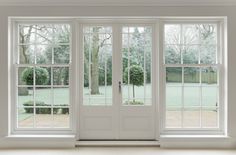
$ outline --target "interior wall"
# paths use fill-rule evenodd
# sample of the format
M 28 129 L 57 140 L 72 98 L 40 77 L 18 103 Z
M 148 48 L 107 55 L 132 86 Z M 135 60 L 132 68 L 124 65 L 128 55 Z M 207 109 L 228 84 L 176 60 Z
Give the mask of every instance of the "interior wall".
M 208 137 L 209 142 L 214 142 L 214 146 L 217 147 L 216 143 L 217 144 L 222 144 L 223 140 L 227 144 L 222 147 L 236 147 L 236 102 L 235 104 L 236 98 L 235 92 L 236 84 L 236 69 L 235 71 L 236 61 L 234 60 L 236 56 L 236 7 L 231 6 L 225 7 L 77 7 L 25 7 L 1 6 L 0 9 L 0 147 L 6 147 L 11 146 L 11 141 L 9 141 L 7 137 L 8 133 L 8 104 L 11 102 L 9 97 L 8 99 L 9 91 L 8 84 L 10 77 L 8 77 L 9 68 L 8 47 L 8 17 L 11 16 L 41 16 L 39 17 L 48 16 L 93 16 L 227 16 L 228 18 L 228 86 L 228 132 L 230 138 L 225 141 L 225 139 L 209 139 Z M 179 140 L 184 141 L 183 139 L 168 139 L 163 139 L 163 144 L 165 141 L 167 146 L 171 140 L 173 146 L 175 141 L 177 144 Z M 197 144 L 195 146 L 199 145 L 202 142 L 206 140 L 204 139 L 198 138 Z M 14 142 L 12 146 L 16 146 L 19 145 Z M 36 140 L 32 139 L 30 140 L 33 142 Z

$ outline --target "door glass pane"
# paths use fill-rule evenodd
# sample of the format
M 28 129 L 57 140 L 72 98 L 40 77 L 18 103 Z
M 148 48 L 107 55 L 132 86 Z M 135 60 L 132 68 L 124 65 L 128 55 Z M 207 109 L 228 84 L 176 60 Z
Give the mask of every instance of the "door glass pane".
M 123 105 L 151 105 L 152 94 L 151 77 L 151 62 L 152 62 L 151 58 L 152 48 L 152 31 L 151 27 L 123 27 L 122 34 L 122 48 L 123 78 L 122 93 Z
M 112 28 L 103 26 L 92 26 L 90 27 L 84 27 L 84 38 L 83 36 L 84 42 L 84 75 L 83 104 L 86 105 L 112 105 Z

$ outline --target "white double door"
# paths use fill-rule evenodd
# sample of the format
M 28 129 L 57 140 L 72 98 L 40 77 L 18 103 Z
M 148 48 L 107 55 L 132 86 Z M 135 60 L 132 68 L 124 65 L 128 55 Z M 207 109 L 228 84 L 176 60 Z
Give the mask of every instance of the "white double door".
M 134 24 L 130 25 L 114 24 L 109 25 L 89 24 L 80 24 L 80 31 L 80 41 L 80 71 L 80 86 L 79 121 L 79 139 L 84 140 L 139 140 L 152 140 L 156 139 L 156 131 L 157 127 L 156 116 L 156 105 L 154 97 L 155 92 L 154 85 L 154 71 L 153 67 L 154 55 L 153 56 L 154 29 L 153 25 L 149 24 L 144 25 Z

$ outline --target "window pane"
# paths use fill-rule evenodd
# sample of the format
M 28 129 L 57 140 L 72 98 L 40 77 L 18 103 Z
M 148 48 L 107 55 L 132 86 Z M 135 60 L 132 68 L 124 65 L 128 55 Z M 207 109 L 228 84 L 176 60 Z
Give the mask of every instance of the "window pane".
M 18 127 L 23 128 L 32 128 L 34 125 L 34 108 L 29 108 L 25 107 L 23 108 L 19 108 L 18 111 L 17 119 L 18 123 Z
M 69 63 L 70 47 L 69 45 L 61 45 L 54 48 L 54 63 L 57 64 L 67 64 Z
M 217 25 L 215 24 L 199 24 L 199 28 L 200 34 L 201 44 L 206 45 L 213 45 L 217 43 Z
M 171 106 L 175 106 L 177 107 L 182 106 L 182 87 L 168 86 L 166 88 L 166 105 L 167 107 Z
M 71 28 L 69 24 L 58 24 L 53 27 L 55 27 L 54 30 L 54 38 L 56 43 L 70 43 L 71 37 L 70 39 L 71 35 Z
M 198 64 L 199 52 L 199 46 L 184 46 L 183 49 L 182 54 L 183 52 L 183 63 L 186 64 Z
M 35 47 L 31 45 L 20 45 L 19 48 L 19 63 L 22 64 L 34 64 L 35 62 Z
M 210 128 L 208 127 L 214 128 L 218 127 L 218 109 L 213 107 L 208 107 L 210 108 L 204 108 L 202 111 L 202 118 L 201 123 L 202 121 L 202 127 L 205 127 Z
M 51 106 L 52 102 L 52 91 L 50 87 L 36 87 L 35 90 L 35 106 Z
M 210 106 L 217 107 L 218 105 L 218 87 L 209 87 L 205 86 L 207 87 L 202 87 L 202 105 L 205 106 L 209 107 Z
M 184 113 L 183 118 L 183 127 L 195 128 L 199 128 L 200 126 L 200 109 L 196 108 L 192 108 L 190 109 L 185 109 L 183 115 Z
M 202 84 L 207 85 L 216 85 L 218 82 L 218 72 L 216 67 L 209 67 L 205 68 L 202 68 L 201 71 L 201 76 Z
M 45 24 L 41 25 L 34 25 L 33 28 L 37 30 L 35 30 L 36 32 L 36 41 L 37 43 L 46 44 L 52 44 L 53 42 L 53 36 L 54 30 L 54 26 L 50 24 L 45 25 Z
M 166 70 L 166 81 L 167 83 L 176 84 L 182 84 L 182 68 L 180 67 L 167 67 Z
M 216 59 L 217 49 L 216 45 L 207 45 L 205 46 L 201 46 L 200 51 L 201 63 L 204 64 L 216 64 Z
M 39 64 L 52 64 L 52 47 L 48 45 L 39 45 L 37 46 L 36 47 L 36 63 Z
M 33 87 L 18 87 L 18 105 L 19 107 L 26 106 L 34 106 L 34 98 L 33 98 L 34 96 L 34 92 Z
M 172 24 L 174 25 L 170 24 L 172 25 L 167 24 L 166 26 L 165 24 L 165 44 L 180 44 L 180 38 L 181 30 L 181 26 L 178 24 Z
M 181 121 L 182 119 L 182 115 L 181 108 L 175 107 L 177 108 L 168 108 L 166 111 L 166 127 L 169 128 L 180 128 L 182 125 Z
M 19 67 L 18 70 L 18 85 L 33 85 L 34 83 L 34 68 L 32 67 Z
M 165 63 L 168 64 L 181 64 L 181 46 L 177 45 L 166 45 L 165 48 Z
M 184 83 L 187 84 L 185 83 L 192 84 L 199 84 L 200 82 L 200 73 L 199 68 L 193 67 L 185 67 L 184 70 Z
M 56 85 L 69 85 L 69 67 L 57 67 L 53 68 L 53 84 Z
M 20 24 L 19 27 L 19 43 L 22 44 L 28 44 L 33 43 L 35 42 L 36 26 L 34 25 Z
M 189 87 L 184 87 L 184 106 L 186 107 L 199 106 L 200 104 L 200 89 L 199 87 L 195 87 L 187 86 Z
M 52 119 L 51 108 L 49 107 L 45 108 L 39 107 L 41 108 L 36 108 L 35 123 L 36 127 L 42 128 L 43 127 L 52 127 L 53 120 Z
M 69 88 L 65 88 L 61 87 L 63 88 L 53 88 L 53 90 L 54 98 L 53 96 L 54 102 L 54 106 L 68 106 L 70 102 L 70 98 L 69 93 L 70 95 L 69 90 Z
M 51 85 L 51 68 L 49 67 L 35 67 L 35 73 L 36 83 L 34 84 L 39 85 Z
M 69 123 L 70 125 L 69 112 L 69 108 L 53 108 L 53 121 L 54 127 L 68 128 L 70 127 Z
M 182 25 L 182 44 L 186 45 L 190 45 L 199 44 L 199 29 L 197 24 L 186 24 Z

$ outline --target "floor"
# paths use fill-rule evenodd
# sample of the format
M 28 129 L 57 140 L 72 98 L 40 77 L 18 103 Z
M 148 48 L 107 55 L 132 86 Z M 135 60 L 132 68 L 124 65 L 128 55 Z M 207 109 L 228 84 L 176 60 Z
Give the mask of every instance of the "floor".
M 0 155 L 122 155 L 172 155 L 199 155 L 203 154 L 208 155 L 234 155 L 236 154 L 236 150 L 216 150 L 186 149 L 162 149 L 158 147 L 78 147 L 80 148 L 70 149 L 31 149 L 27 150 L 23 149 L 9 150 L 0 150 Z

